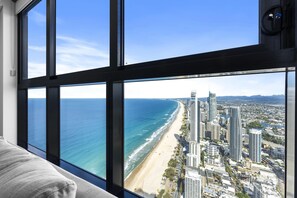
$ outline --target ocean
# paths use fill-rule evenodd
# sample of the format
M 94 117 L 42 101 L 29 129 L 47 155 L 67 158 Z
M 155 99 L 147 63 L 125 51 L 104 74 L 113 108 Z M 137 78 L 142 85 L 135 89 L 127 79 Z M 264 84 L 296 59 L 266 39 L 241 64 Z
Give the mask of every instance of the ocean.
M 80 167 L 103 178 L 106 178 L 106 99 L 61 99 L 61 159 Z M 152 148 L 156 145 L 164 131 L 174 118 L 178 108 L 178 102 L 174 100 L 160 99 L 125 99 L 124 142 L 125 178 L 145 159 L 145 158 Z M 28 99 L 28 143 L 40 149 L 45 151 L 46 147 L 46 120 L 45 116 L 46 106 L 45 99 Z

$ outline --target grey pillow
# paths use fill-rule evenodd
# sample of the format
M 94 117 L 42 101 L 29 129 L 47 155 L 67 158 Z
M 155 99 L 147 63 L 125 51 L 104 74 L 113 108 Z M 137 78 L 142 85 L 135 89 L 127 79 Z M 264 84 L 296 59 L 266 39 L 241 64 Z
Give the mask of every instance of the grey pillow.
M 68 179 L 62 175 L 50 164 L 47 161 L 32 154 L 23 149 L 9 143 L 0 136 L 0 197 L 3 198 L 68 198 L 74 198 L 76 194 L 77 187 L 74 181 Z

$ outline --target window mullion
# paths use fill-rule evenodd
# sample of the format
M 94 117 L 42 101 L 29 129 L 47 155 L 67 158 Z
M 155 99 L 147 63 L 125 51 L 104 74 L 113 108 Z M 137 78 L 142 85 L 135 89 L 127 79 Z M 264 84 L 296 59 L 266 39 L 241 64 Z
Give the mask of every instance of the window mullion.
M 124 174 L 124 150 L 123 146 L 124 132 L 124 94 L 123 81 L 117 81 L 111 80 L 107 82 L 107 120 L 106 118 L 107 124 L 107 164 L 106 168 L 107 176 L 106 174 L 107 182 L 107 190 L 117 196 L 118 196 L 123 192 Z M 112 71 L 116 71 L 123 66 L 124 49 L 123 30 L 123 9 L 124 0 L 111 0 L 110 3 L 110 66 Z
M 59 164 L 60 154 L 60 90 L 59 86 L 51 87 L 53 86 L 47 86 L 46 97 L 46 109 L 47 107 L 46 115 L 47 119 L 46 130 L 46 149 L 47 159 L 55 164 Z M 56 0 L 47 0 L 47 23 L 46 38 L 47 36 L 46 45 L 46 58 L 47 78 L 52 80 L 56 74 L 56 43 Z
M 22 89 L 24 90 L 18 90 L 17 99 L 17 124 L 18 122 L 17 131 L 17 144 L 22 147 L 26 149 L 27 149 L 28 145 L 28 93 L 27 89 Z

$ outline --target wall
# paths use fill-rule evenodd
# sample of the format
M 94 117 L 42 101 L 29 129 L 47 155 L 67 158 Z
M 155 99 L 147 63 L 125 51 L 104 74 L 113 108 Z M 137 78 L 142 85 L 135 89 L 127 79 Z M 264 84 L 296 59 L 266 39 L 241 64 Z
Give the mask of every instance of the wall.
M 2 0 L 0 3 L 1 10 L 0 15 L 0 79 L 0 136 L 4 136 L 7 140 L 15 144 L 16 144 L 17 140 L 17 80 L 16 76 L 11 76 L 9 72 L 17 67 L 17 63 L 16 59 L 17 55 L 16 40 L 16 36 L 17 34 L 16 29 L 17 18 L 15 14 L 15 4 L 10 0 Z

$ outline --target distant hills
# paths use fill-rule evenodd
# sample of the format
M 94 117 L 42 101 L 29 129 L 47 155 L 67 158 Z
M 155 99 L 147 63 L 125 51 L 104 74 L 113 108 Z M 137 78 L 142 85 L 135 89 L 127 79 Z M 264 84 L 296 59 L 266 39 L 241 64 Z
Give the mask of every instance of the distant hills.
M 217 101 L 218 103 L 222 102 L 226 102 L 239 103 L 237 102 L 244 103 L 249 103 L 268 104 L 285 104 L 285 95 L 277 95 L 267 96 L 256 95 L 252 96 L 219 96 L 217 97 Z
M 252 103 L 263 104 L 267 104 L 284 105 L 285 103 L 285 95 L 278 95 L 266 96 L 258 95 L 255 95 L 251 96 L 217 96 L 217 102 L 220 103 L 235 103 L 233 104 L 240 103 Z M 199 100 L 203 101 L 207 101 L 207 98 L 199 98 Z

